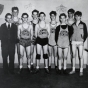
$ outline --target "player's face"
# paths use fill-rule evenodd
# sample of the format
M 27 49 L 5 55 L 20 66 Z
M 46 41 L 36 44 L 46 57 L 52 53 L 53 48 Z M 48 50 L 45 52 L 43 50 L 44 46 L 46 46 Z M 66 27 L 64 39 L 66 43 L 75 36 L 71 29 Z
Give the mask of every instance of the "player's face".
M 9 23 L 13 22 L 12 21 L 12 17 L 13 16 L 9 15 L 6 17 L 6 21 Z
M 73 18 L 73 15 L 75 15 L 71 12 L 69 12 L 68 15 L 69 18 Z
M 13 10 L 12 15 L 14 16 L 18 16 L 18 12 L 19 14 L 18 10 Z
M 22 19 L 24 21 L 22 22 L 27 22 L 28 20 L 28 19 L 27 15 L 23 15 Z
M 81 16 L 76 15 L 75 17 L 76 21 L 80 21 L 81 20 Z
M 66 17 L 65 16 L 61 16 L 60 20 L 62 24 L 63 23 L 66 23 Z
M 45 15 L 44 14 L 40 14 L 39 20 L 40 19 L 42 21 L 46 20 L 45 19 Z
M 35 19 L 38 19 L 38 13 L 37 12 L 33 12 L 32 16 L 34 20 Z
M 56 20 L 56 16 L 53 14 L 52 13 L 50 17 L 52 21 Z

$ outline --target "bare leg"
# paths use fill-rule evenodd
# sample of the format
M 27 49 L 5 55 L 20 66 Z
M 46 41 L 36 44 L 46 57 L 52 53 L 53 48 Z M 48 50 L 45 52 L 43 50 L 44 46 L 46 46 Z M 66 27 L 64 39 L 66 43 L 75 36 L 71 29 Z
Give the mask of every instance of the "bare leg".
M 84 63 L 83 54 L 83 45 L 81 45 L 77 48 L 79 49 L 79 53 L 80 63 L 80 76 L 84 75 L 83 74 L 83 67 Z
M 59 59 L 58 64 L 59 62 L 59 67 L 58 67 L 60 71 L 62 68 L 62 48 L 58 48 L 58 53 Z
M 51 66 L 52 60 L 52 48 L 53 47 L 49 46 L 49 66 Z
M 47 53 L 48 49 L 48 45 L 47 45 L 43 46 L 44 55 L 45 54 L 47 54 L 47 57 L 48 55 L 48 51 Z M 48 58 L 49 57 L 43 59 L 45 59 L 45 68 L 48 68 Z
M 24 50 L 25 50 L 23 46 L 21 44 L 20 47 L 20 68 L 21 70 L 23 66 L 23 62 Z
M 34 45 L 31 45 L 31 65 L 33 65 L 33 61 L 34 49 Z
M 75 62 L 76 58 L 76 47 L 77 49 L 76 45 L 72 44 L 72 56 L 73 54 L 72 63 L 72 71 L 68 74 L 74 74 L 75 72 L 75 66 L 76 60 Z
M 26 48 L 26 54 L 28 62 L 28 67 L 30 70 L 31 67 L 30 62 L 31 64 L 30 52 L 30 46 L 29 46 L 27 47 Z
M 69 49 L 70 48 L 66 48 L 62 51 L 64 51 L 64 70 L 66 70 L 67 66 L 67 57 Z
M 54 55 L 55 65 L 56 67 L 58 62 L 57 55 L 57 46 L 54 46 Z
M 44 50 L 43 55 L 43 57 L 45 61 L 45 69 L 46 73 L 49 73 L 48 64 L 48 51 L 47 53 L 48 49 L 48 45 L 44 45 L 46 46 L 43 46 L 43 52 Z
M 41 47 L 42 49 L 41 45 L 37 44 L 37 55 L 41 55 Z M 37 59 L 36 68 L 39 68 L 40 62 L 40 58 L 35 58 Z
M 35 45 L 31 45 L 31 65 L 33 65 L 33 60 L 35 60 L 36 54 L 36 49 L 35 51 L 36 46 Z
M 20 46 L 18 42 L 17 45 L 17 50 L 18 60 L 19 66 L 20 64 Z

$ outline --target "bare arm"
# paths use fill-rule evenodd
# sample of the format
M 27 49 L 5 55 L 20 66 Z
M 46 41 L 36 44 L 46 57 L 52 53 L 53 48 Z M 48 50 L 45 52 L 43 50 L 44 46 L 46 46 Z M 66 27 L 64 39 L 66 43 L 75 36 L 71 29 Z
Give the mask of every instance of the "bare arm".
M 48 23 L 47 25 L 48 37 L 49 39 L 50 33 L 50 25 Z
M 38 23 L 35 27 L 35 37 L 37 37 L 38 31 Z
M 33 37 L 33 27 L 34 26 L 30 25 L 31 36 L 31 40 Z
M 19 25 L 18 28 L 18 34 L 17 32 L 18 39 L 20 39 L 20 35 L 21 29 L 21 25 Z

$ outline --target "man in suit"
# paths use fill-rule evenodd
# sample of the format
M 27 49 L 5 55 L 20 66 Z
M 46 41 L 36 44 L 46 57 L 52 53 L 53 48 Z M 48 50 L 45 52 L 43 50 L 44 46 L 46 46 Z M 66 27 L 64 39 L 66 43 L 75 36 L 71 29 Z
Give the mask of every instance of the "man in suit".
M 8 12 L 5 16 L 5 20 L 6 22 L 1 25 L 0 32 L 1 46 L 2 51 L 3 65 L 3 69 L 5 74 L 8 74 L 9 71 L 11 74 L 14 74 L 14 62 L 15 50 L 15 46 L 17 38 L 17 26 L 15 24 L 11 23 L 12 21 L 12 15 L 9 13 Z M 9 65 L 7 59 L 7 58 L 9 55 Z

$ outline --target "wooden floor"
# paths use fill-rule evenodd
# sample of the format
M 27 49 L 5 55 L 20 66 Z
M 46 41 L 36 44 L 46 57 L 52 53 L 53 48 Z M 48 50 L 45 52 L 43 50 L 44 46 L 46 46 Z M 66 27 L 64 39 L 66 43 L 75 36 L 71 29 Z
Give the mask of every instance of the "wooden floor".
M 88 88 L 88 66 L 85 70 L 84 68 L 84 73 L 83 77 L 80 77 L 79 74 L 79 70 L 77 69 L 75 74 L 73 75 L 63 75 L 65 74 L 60 75 L 55 72 L 55 69 L 52 69 L 50 73 L 51 74 L 46 74 L 44 69 L 40 69 L 40 72 L 36 74 L 32 74 L 27 72 L 27 69 L 23 69 L 23 73 L 20 75 L 17 74 L 18 70 L 19 69 L 15 68 L 15 73 L 14 75 L 10 74 L 7 75 L 3 74 L 3 68 L 0 68 L 0 88 Z M 72 69 L 68 69 L 68 73 L 70 70 Z

